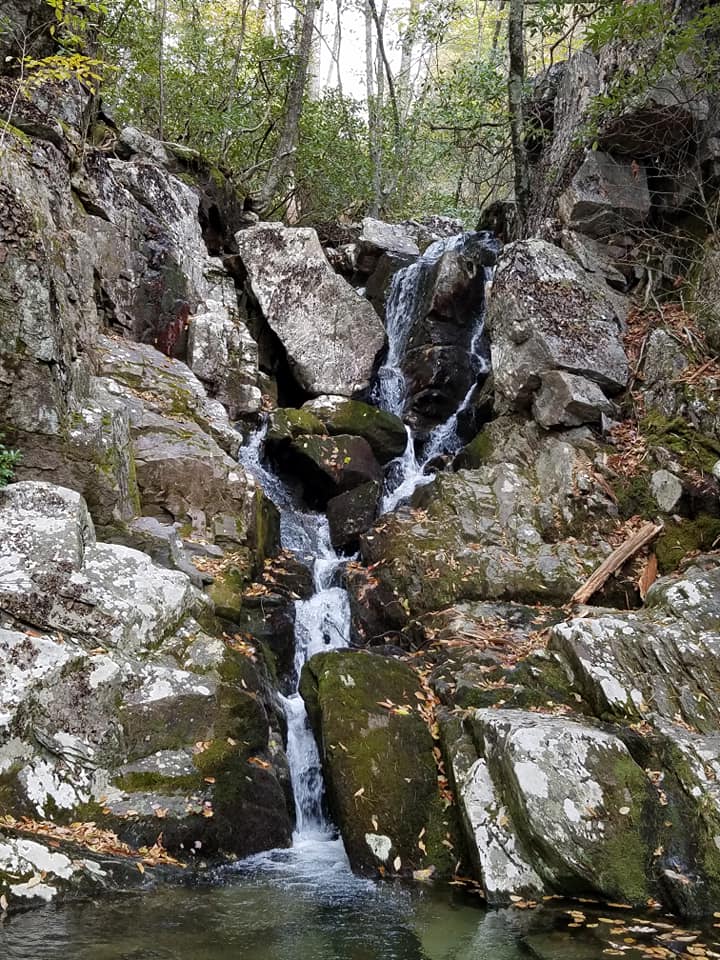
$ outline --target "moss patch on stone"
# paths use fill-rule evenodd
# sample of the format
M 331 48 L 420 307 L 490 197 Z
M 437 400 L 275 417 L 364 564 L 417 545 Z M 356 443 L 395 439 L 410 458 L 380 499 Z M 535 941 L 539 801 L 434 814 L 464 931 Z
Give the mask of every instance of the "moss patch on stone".
M 665 574 L 674 571 L 685 557 L 693 552 L 709 550 L 716 546 L 720 536 L 720 518 L 702 515 L 695 519 L 668 523 L 656 543 L 655 548 L 660 573 Z

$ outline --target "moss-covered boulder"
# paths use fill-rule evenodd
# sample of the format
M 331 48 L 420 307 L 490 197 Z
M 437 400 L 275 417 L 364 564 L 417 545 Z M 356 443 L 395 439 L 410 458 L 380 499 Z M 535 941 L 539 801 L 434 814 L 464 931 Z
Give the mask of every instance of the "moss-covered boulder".
M 407 444 L 407 432 L 401 419 L 393 414 L 363 402 L 340 397 L 325 396 L 306 402 L 303 409 L 312 412 L 324 425 L 331 435 L 347 435 L 360 436 L 367 440 L 380 463 L 385 463 L 402 454 Z
M 475 469 L 439 474 L 434 482 L 418 490 L 412 503 L 417 509 L 384 516 L 361 541 L 362 559 L 372 567 L 372 582 L 357 583 L 365 605 L 373 606 L 375 594 L 384 609 L 389 607 L 395 629 L 398 610 L 403 608 L 409 618 L 465 600 L 507 600 L 563 604 L 611 550 L 605 538 L 616 525 L 617 506 L 596 482 L 593 458 L 598 449 L 587 434 L 545 433 L 535 424 L 502 417 L 486 427 L 483 433 L 483 462 Z
M 382 483 L 382 470 L 370 446 L 364 438 L 358 436 L 340 435 L 336 436 L 300 435 L 295 439 L 274 448 L 272 455 L 280 470 L 301 483 L 306 500 L 315 506 L 324 507 L 331 498 L 368 482 Z
M 461 856 L 453 810 L 447 807 L 440 794 L 433 738 L 418 711 L 421 690 L 416 672 L 402 662 L 358 651 L 340 651 L 314 656 L 303 669 L 301 689 L 320 748 L 331 814 L 340 829 L 352 867 L 360 873 L 407 876 L 418 870 L 429 870 L 433 876 L 448 876 Z
M 265 440 L 266 448 L 271 453 L 274 445 L 282 444 L 304 435 L 326 435 L 328 431 L 320 419 L 311 411 L 306 409 L 286 408 L 279 408 L 271 413 L 268 420 L 268 427 Z

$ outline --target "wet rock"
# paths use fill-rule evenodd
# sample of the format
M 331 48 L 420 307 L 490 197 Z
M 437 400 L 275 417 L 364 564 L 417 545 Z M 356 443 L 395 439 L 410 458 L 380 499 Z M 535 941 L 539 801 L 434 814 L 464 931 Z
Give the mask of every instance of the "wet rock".
M 337 394 L 349 396 L 368 385 L 376 355 L 383 345 L 385 337 L 381 322 L 370 304 L 357 294 L 349 284 L 332 271 L 322 251 L 316 232 L 308 228 L 286 228 L 279 224 L 264 223 L 238 233 L 237 240 L 241 260 L 248 277 L 248 285 L 259 304 L 266 321 L 285 347 L 295 379 L 301 388 L 311 394 Z
M 432 876 L 449 876 L 460 853 L 451 810 L 446 810 L 438 789 L 432 737 L 417 710 L 418 676 L 406 665 L 394 660 L 357 651 L 340 651 L 314 656 L 303 669 L 301 689 L 320 748 L 331 814 L 339 827 L 353 870 L 372 876 L 377 874 L 411 876 L 414 870 L 432 869 Z
M 558 201 L 558 208 L 562 219 L 569 228 L 596 237 L 602 237 L 625 231 L 644 223 L 650 214 L 651 203 L 645 168 L 628 160 L 620 161 L 607 154 L 595 151 L 587 154 L 584 162 Z
M 470 388 L 482 373 L 482 364 L 473 359 L 472 343 L 483 317 L 485 290 L 485 267 L 496 263 L 498 244 L 491 235 L 480 233 L 466 235 L 461 242 L 449 246 L 438 258 L 421 261 L 405 279 L 405 286 L 395 294 L 402 299 L 401 308 L 412 310 L 413 322 L 407 333 L 407 344 L 401 364 L 406 383 L 406 399 L 404 415 L 416 429 L 423 431 L 447 419 L 458 407 Z M 475 342 L 476 352 L 483 353 L 483 345 Z
M 359 401 L 349 400 L 345 398 L 326 396 L 307 402 L 303 409 L 311 412 L 320 420 L 331 435 L 344 434 L 363 437 L 369 443 L 379 462 L 383 464 L 402 454 L 407 444 L 407 431 L 401 419 L 388 412 Z
M 614 416 L 617 412 L 616 406 L 609 400 L 598 386 L 585 378 L 561 371 L 551 371 L 542 375 L 540 388 L 533 401 L 533 416 L 540 425 L 548 429 L 557 426 L 578 426 L 585 423 L 598 423 L 603 415 Z
M 588 274 L 560 249 L 540 240 L 519 241 L 505 248 L 497 267 L 487 317 L 492 347 L 492 358 L 497 404 L 518 409 L 528 406 L 540 386 L 542 374 L 557 370 L 580 376 L 595 383 L 607 394 L 617 393 L 627 384 L 628 365 L 620 334 L 621 324 L 616 305 L 604 284 Z
M 333 497 L 371 481 L 382 482 L 382 471 L 370 446 L 363 437 L 340 435 L 334 437 L 313 435 L 302 435 L 274 454 L 282 470 L 299 479 L 303 487 L 305 497 L 309 503 L 323 506 Z
M 367 532 L 375 521 L 381 485 L 376 481 L 371 481 L 335 497 L 328 502 L 327 509 L 331 540 L 335 549 L 350 549 L 358 543 L 360 534 Z

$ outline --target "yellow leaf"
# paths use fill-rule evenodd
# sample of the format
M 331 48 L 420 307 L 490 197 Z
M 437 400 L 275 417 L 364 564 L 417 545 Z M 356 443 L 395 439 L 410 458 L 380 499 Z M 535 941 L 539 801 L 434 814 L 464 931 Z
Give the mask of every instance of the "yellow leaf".
M 364 793 L 366 788 L 362 787 L 355 792 L 353 796 L 357 798 L 357 797 L 361 797 Z
M 143 874 L 145 873 L 145 868 L 143 864 L 139 862 L 136 865 L 140 873 Z

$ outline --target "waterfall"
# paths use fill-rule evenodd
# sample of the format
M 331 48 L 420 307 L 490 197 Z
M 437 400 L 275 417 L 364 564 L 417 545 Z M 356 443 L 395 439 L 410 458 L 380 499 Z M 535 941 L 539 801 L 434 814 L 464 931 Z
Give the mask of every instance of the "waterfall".
M 386 360 L 378 372 L 373 398 L 379 407 L 402 417 L 406 396 L 405 378 L 401 368 L 411 327 L 425 299 L 430 268 L 439 261 L 444 254 L 461 246 L 464 238 L 463 234 L 439 240 L 430 245 L 421 258 L 396 273 L 392 279 L 386 306 L 386 325 L 388 340 L 388 352 Z
M 350 602 L 346 591 L 339 583 L 343 561 L 332 546 L 327 518 L 322 514 L 304 509 L 292 488 L 261 463 L 266 426 L 253 433 L 241 450 L 239 460 L 256 479 L 280 512 L 282 547 L 295 553 L 313 572 L 314 592 L 308 599 L 295 601 L 295 653 L 291 695 L 282 698 L 287 722 L 287 755 L 296 809 L 294 849 L 334 838 L 334 831 L 323 813 L 324 784 L 320 757 L 298 686 L 304 663 L 317 653 L 349 646 L 351 622 Z M 394 274 L 387 306 L 388 356 L 379 372 L 373 395 L 376 405 L 401 416 L 406 402 L 406 386 L 402 365 L 412 325 L 425 306 L 432 288 L 433 268 L 447 251 L 459 250 L 477 234 L 463 234 L 433 243 L 419 260 Z M 470 405 L 475 382 L 455 412 L 430 433 L 418 458 L 415 439 L 408 427 L 405 452 L 389 465 L 381 512 L 388 512 L 410 497 L 417 488 L 433 478 L 425 469 L 430 461 L 441 455 L 457 452 L 461 445 L 458 429 L 458 415 Z M 470 342 L 471 361 L 476 377 L 487 371 L 487 361 L 483 355 L 484 305 L 476 314 Z
M 432 268 L 445 253 L 461 248 L 469 235 L 463 234 L 433 244 L 420 259 L 394 275 L 386 309 L 388 342 L 388 354 L 384 365 L 380 368 L 374 397 L 379 406 L 401 417 L 406 399 L 405 379 L 401 367 L 411 329 L 423 305 Z M 435 473 L 427 471 L 428 464 L 439 457 L 459 453 L 463 443 L 458 431 L 459 417 L 469 408 L 479 377 L 489 372 L 489 362 L 483 351 L 483 338 L 485 326 L 485 304 L 484 299 L 475 316 L 470 342 L 470 361 L 475 377 L 460 405 L 446 420 L 435 427 L 424 442 L 420 457 L 416 450 L 416 441 L 408 427 L 408 439 L 404 453 L 389 465 L 380 511 L 383 515 L 393 510 L 401 503 L 410 499 L 415 490 L 431 481 Z M 492 268 L 484 266 L 486 291 L 492 280 Z
M 280 512 L 282 548 L 292 551 L 313 569 L 314 594 L 308 599 L 295 601 L 295 653 L 292 683 L 294 691 L 288 696 L 281 696 L 288 728 L 286 753 L 290 772 L 296 811 L 295 843 L 333 838 L 334 832 L 323 813 L 324 784 L 319 753 L 299 688 L 300 677 L 304 663 L 317 653 L 349 646 L 351 613 L 347 592 L 337 582 L 343 562 L 332 546 L 327 518 L 322 514 L 300 510 L 291 490 L 283 481 L 262 464 L 261 459 L 266 426 L 251 436 L 240 452 L 240 462 L 253 474 Z

